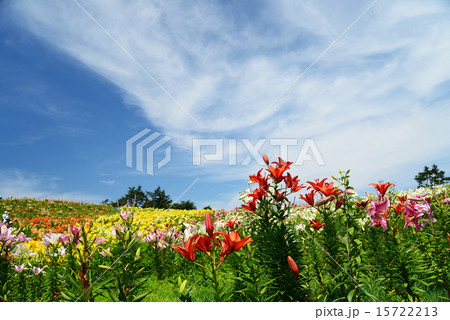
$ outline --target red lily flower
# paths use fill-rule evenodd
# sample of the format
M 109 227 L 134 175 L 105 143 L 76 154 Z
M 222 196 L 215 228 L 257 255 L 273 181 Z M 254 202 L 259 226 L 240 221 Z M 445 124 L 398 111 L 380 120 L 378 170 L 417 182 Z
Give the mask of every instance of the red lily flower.
M 344 202 L 344 198 L 340 196 L 338 197 L 340 198 L 338 198 L 335 206 L 336 210 L 340 208 L 343 204 Z
M 362 208 L 366 208 L 369 202 L 369 200 L 365 201 L 362 201 L 354 203 L 357 204 L 355 205 Z
M 283 175 L 284 171 L 289 167 L 284 166 L 282 167 L 274 166 L 276 167 L 270 166 L 267 167 L 269 168 L 265 170 L 269 171 L 274 181 L 277 183 L 281 182 L 283 178 Z
M 196 250 L 197 249 L 203 252 L 210 252 L 212 247 L 211 241 L 211 237 L 207 236 L 209 235 L 199 236 L 196 246 Z
M 265 154 L 263 154 L 263 159 L 266 164 L 269 165 L 269 160 L 267 155 Z
M 282 157 L 278 157 L 278 162 L 272 162 L 272 164 L 276 164 L 279 168 L 285 167 L 285 169 L 289 169 L 291 164 L 293 164 L 293 162 L 286 161 L 281 158 Z
M 322 179 L 324 180 L 319 181 L 319 179 L 316 179 L 315 182 L 307 181 L 308 184 L 310 184 L 310 187 L 307 188 L 308 190 L 312 188 L 317 191 L 319 191 L 319 187 L 323 187 L 324 184 L 327 179 L 327 178 Z
M 254 199 L 250 201 L 246 204 L 242 204 L 241 207 L 248 210 L 249 211 L 255 211 L 256 209 L 256 200 Z
M 220 256 L 222 261 L 224 260 L 227 255 L 233 252 L 240 250 L 244 245 L 248 243 L 253 242 L 250 235 L 241 240 L 239 234 L 239 233 L 232 231 L 228 234 L 221 232 L 217 232 L 216 234 L 217 236 L 219 234 L 223 236 L 223 240 L 221 240 L 221 251 Z
M 305 186 L 301 185 L 299 185 L 299 181 L 298 176 L 292 177 L 291 177 L 290 173 L 287 173 L 284 179 L 286 186 L 286 187 L 291 188 L 291 192 L 293 193 L 297 192 L 303 188 L 305 188 Z
M 297 176 L 293 178 L 292 177 L 290 174 L 291 173 L 287 173 L 284 179 L 286 186 L 286 187 L 291 188 L 294 179 L 298 178 L 298 176 Z
M 334 195 L 338 195 L 342 193 L 342 190 L 333 186 L 333 182 L 329 183 L 326 183 L 322 186 L 318 187 L 318 191 L 320 192 L 326 197 Z
M 277 191 L 277 195 L 276 196 L 277 200 L 280 200 L 284 198 L 285 192 L 281 192 Z
M 368 184 L 374 186 L 381 195 L 383 198 L 387 190 L 390 186 L 395 186 L 395 184 L 388 182 L 380 184 L 369 183 L 371 184 Z
M 295 262 L 292 258 L 293 257 L 288 256 L 287 260 L 288 262 L 289 267 L 293 274 L 297 277 L 299 277 L 299 269 L 296 263 Z
M 399 203 L 394 206 L 393 207 L 393 208 L 397 215 L 398 215 L 405 212 L 405 210 L 404 203 Z
M 192 235 L 188 240 L 185 245 L 185 247 L 177 246 L 172 246 L 172 248 L 179 252 L 181 254 L 187 259 L 192 262 L 195 261 L 195 251 L 197 243 L 198 240 L 200 236 L 196 235 Z
M 397 198 L 399 202 L 404 203 L 406 200 L 407 202 L 407 196 L 405 195 L 403 196 L 398 196 Z
M 316 192 L 315 190 L 311 190 L 311 192 L 304 195 L 299 195 L 300 198 L 306 202 L 311 206 L 314 206 L 315 201 L 314 199 Z
M 233 221 L 229 220 L 231 221 L 227 221 L 226 223 L 226 227 L 227 226 L 231 229 L 233 229 L 236 224 L 236 226 L 238 225 L 238 221 L 237 220 Z
M 258 189 L 256 189 L 253 193 L 248 195 L 249 196 L 253 198 L 255 200 L 259 200 L 263 197 L 261 196 L 266 196 L 268 195 L 267 191 L 264 190 L 260 188 Z
M 264 169 L 260 169 L 256 175 L 251 175 L 249 176 L 250 180 L 254 182 L 259 184 L 260 188 L 267 191 L 268 189 L 268 177 L 266 176 L 263 177 L 260 172 Z
M 315 219 L 311 219 L 313 220 L 310 220 L 310 227 L 315 228 L 313 229 L 319 230 L 324 226 L 327 224 L 321 224 L 320 220 Z

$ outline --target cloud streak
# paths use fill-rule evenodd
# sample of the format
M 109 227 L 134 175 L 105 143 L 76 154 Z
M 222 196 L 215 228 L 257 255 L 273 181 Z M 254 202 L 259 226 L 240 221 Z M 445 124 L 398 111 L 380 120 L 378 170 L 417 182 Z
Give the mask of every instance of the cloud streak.
M 379 2 L 350 30 L 329 51 L 291 90 L 251 128 L 252 120 L 267 108 L 373 1 L 353 1 L 342 3 L 331 1 L 303 1 L 295 4 L 290 1 L 247 2 L 232 5 L 200 1 L 188 6 L 182 1 L 96 1 L 77 1 L 130 53 L 181 106 L 199 122 L 199 127 L 114 43 L 74 2 L 60 1 L 18 0 L 8 8 L 16 21 L 20 25 L 122 89 L 124 99 L 132 109 L 137 108 L 152 125 L 173 138 L 173 142 L 180 151 L 190 154 L 193 137 L 247 138 L 255 140 L 262 138 L 314 138 L 325 158 L 327 167 L 306 165 L 298 171 L 308 171 L 308 178 L 331 174 L 340 168 L 350 168 L 357 174 L 355 184 L 363 186 L 380 178 L 407 179 L 398 172 L 403 168 L 416 168 L 433 159 L 449 156 L 449 140 L 440 138 L 450 134 L 446 121 L 450 116 L 448 105 L 450 97 L 444 86 L 450 82 L 450 42 L 449 4 L 444 1 L 411 1 Z M 236 169 L 225 165 L 218 170 L 216 165 L 206 165 L 193 172 L 223 180 L 240 179 L 246 168 Z M 179 162 L 179 167 L 189 165 L 190 157 L 187 161 Z M 242 157 L 246 149 L 237 151 Z

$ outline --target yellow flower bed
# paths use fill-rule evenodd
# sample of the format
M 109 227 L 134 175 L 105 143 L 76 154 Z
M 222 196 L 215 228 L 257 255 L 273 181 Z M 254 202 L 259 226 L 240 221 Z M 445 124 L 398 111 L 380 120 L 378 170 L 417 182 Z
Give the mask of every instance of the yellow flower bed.
M 202 210 L 187 210 L 165 209 L 130 207 L 122 207 L 122 209 L 127 212 L 132 212 L 134 217 L 134 225 L 140 225 L 139 231 L 144 235 L 156 228 L 162 230 L 175 226 L 180 230 L 184 223 L 195 222 L 204 219 L 205 213 L 210 210 L 200 209 Z M 120 221 L 120 216 L 118 213 L 117 215 L 101 216 L 93 220 L 93 231 L 98 233 L 99 236 L 108 237 L 111 235 L 111 227 Z
M 24 244 L 28 249 L 31 252 L 39 254 L 45 254 L 46 250 L 46 248 L 43 244 L 42 246 L 42 240 L 32 240 L 25 243 Z

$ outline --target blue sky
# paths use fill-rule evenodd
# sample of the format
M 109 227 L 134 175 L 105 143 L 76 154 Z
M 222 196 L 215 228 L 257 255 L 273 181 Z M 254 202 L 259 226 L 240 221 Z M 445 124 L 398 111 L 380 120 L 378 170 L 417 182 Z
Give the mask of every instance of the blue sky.
M 231 208 L 240 204 L 238 192 L 247 187 L 248 175 L 258 171 L 260 165 L 245 146 L 244 140 L 253 145 L 264 138 L 259 151 L 274 159 L 280 154 L 280 148 L 270 144 L 270 139 L 297 139 L 298 144 L 288 148 L 288 159 L 294 162 L 305 139 L 312 139 L 326 164 L 320 166 L 311 152 L 311 160 L 291 168 L 303 181 L 335 175 L 339 169 L 351 169 L 351 181 L 359 193 L 370 191 L 369 183 L 381 180 L 393 182 L 400 188 L 415 187 L 414 175 L 426 165 L 436 164 L 450 175 L 450 89 L 450 26 L 448 1 L 378 1 L 371 7 L 373 1 L 169 1 L 73 1 L 16 0 L 0 2 L 0 196 L 55 198 L 93 202 L 120 197 L 131 186 L 141 185 L 150 191 L 161 185 L 175 200 L 191 186 L 179 201 L 191 199 L 200 207 Z M 151 176 L 126 166 L 125 141 L 146 128 L 170 137 L 171 161 Z M 198 167 L 193 165 L 193 139 L 222 139 L 225 147 L 223 161 L 203 161 Z M 163 148 L 154 154 L 157 161 L 165 157 Z M 236 157 L 236 165 L 229 165 L 229 159 Z M 248 155 L 251 161 L 246 165 L 241 164 Z M 236 141 L 236 149 L 230 148 L 230 141 Z

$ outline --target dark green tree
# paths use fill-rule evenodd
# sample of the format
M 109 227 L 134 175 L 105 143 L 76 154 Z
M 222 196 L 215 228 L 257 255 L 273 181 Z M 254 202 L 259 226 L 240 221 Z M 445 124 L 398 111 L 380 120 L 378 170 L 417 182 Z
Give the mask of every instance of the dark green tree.
M 129 187 L 127 194 L 126 194 L 118 200 L 118 202 L 119 206 L 123 206 L 125 205 L 142 207 L 149 200 L 146 194 L 147 193 L 143 191 L 141 186 L 140 185 L 137 187 Z
M 169 208 L 172 202 L 171 197 L 164 192 L 166 191 L 160 188 L 162 187 L 158 186 L 153 192 L 146 192 L 148 199 L 146 203 L 144 203 L 144 207 L 162 208 L 165 209 Z
M 170 207 L 174 209 L 187 210 L 195 210 L 196 208 L 196 207 L 193 201 L 188 200 L 186 201 L 182 201 L 179 203 L 175 203 Z
M 430 170 L 430 168 L 426 166 L 424 167 L 424 171 L 420 172 L 416 175 L 414 179 L 418 184 L 419 187 L 427 187 L 429 186 L 442 184 L 448 181 L 450 181 L 450 177 L 445 177 L 445 171 L 441 170 L 439 170 L 437 165 L 433 164 L 431 168 Z

